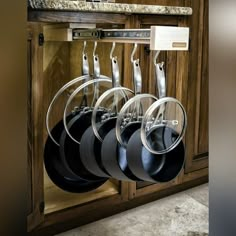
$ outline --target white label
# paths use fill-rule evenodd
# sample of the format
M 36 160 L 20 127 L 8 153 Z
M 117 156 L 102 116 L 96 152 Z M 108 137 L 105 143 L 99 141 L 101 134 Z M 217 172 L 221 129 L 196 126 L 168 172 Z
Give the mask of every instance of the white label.
M 188 50 L 189 46 L 189 28 L 187 27 L 181 27 L 161 26 L 151 26 L 151 32 L 150 49 L 153 50 L 184 50 Z

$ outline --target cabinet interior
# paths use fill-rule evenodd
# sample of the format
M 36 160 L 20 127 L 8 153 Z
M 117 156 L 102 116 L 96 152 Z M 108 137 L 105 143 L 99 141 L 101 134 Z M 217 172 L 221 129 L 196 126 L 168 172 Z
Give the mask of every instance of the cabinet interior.
M 43 92 L 44 106 L 42 119 L 45 119 L 47 110 L 52 98 L 59 89 L 67 82 L 82 75 L 82 61 L 83 41 L 79 41 L 77 42 L 45 42 L 43 50 Z M 44 167 L 44 192 L 45 208 L 44 213 L 48 214 L 79 205 L 82 205 L 96 200 L 112 196 L 120 193 L 121 183 L 115 180 L 109 180 L 96 190 L 81 194 L 65 192 L 59 188 L 51 181 L 46 172 Z M 111 77 L 111 72 L 110 51 L 113 43 L 98 43 L 96 54 L 98 54 L 100 60 L 101 74 Z M 68 93 L 72 92 L 68 89 L 58 100 L 52 110 L 50 118 L 50 127 L 52 128 L 58 121 L 62 119 L 63 111 L 61 104 L 65 104 L 66 99 L 68 99 Z M 119 64 L 121 79 L 121 83 L 123 83 L 123 78 L 122 74 L 123 72 L 124 44 L 117 44 L 113 55 L 117 57 Z M 93 67 L 92 58 L 94 43 L 92 42 L 87 42 L 86 52 L 88 55 L 89 60 L 90 74 L 93 74 Z M 43 138 L 45 143 L 48 136 L 46 129 L 46 125 L 44 125 Z M 71 90 L 75 89 L 75 85 Z M 81 98 L 78 95 L 78 100 Z M 76 83 L 77 86 L 81 84 Z
M 97 200 L 119 194 L 120 188 L 120 183 L 114 180 L 109 180 L 102 185 L 102 186 L 95 190 L 90 192 L 77 194 L 79 193 L 72 193 L 66 192 L 56 186 L 49 178 L 45 170 L 44 172 L 44 191 L 45 207 L 45 211 L 44 209 L 45 214 L 49 214 L 58 211 L 69 208 L 74 206 L 81 205 Z

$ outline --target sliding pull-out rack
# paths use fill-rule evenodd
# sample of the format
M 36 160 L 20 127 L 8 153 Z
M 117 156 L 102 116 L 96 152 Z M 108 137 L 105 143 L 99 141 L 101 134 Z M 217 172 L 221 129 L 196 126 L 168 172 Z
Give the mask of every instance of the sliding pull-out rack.
M 148 29 L 107 29 L 93 28 L 89 29 L 73 28 L 46 28 L 45 33 L 45 41 L 76 41 L 78 40 L 89 41 L 127 43 L 150 44 L 150 50 L 188 50 L 189 42 L 189 27 L 156 26 L 152 26 Z

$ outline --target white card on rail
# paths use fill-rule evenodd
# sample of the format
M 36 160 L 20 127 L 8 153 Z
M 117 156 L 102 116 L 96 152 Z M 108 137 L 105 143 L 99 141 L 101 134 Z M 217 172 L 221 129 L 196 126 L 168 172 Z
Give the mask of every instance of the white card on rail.
M 153 50 L 166 50 L 164 51 L 172 50 L 176 51 L 175 50 L 179 51 L 180 50 L 184 50 L 182 51 L 188 50 L 189 46 L 189 28 L 187 27 L 182 27 L 162 26 L 151 26 L 151 30 L 150 49 Z

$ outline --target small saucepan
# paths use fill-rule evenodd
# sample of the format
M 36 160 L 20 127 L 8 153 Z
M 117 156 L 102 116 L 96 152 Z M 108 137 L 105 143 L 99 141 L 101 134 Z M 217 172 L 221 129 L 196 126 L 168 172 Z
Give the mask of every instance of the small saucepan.
M 136 130 L 140 128 L 141 124 L 141 118 L 145 108 L 158 99 L 150 94 L 141 94 L 141 85 L 142 81 L 139 60 L 133 60 L 133 56 L 138 44 L 135 44 L 134 49 L 131 56 L 131 61 L 133 65 L 133 77 L 135 88 L 135 92 L 136 96 L 127 101 L 122 108 L 119 113 L 116 123 L 116 127 L 109 132 L 105 137 L 102 143 L 102 147 L 101 156 L 103 165 L 107 172 L 114 178 L 125 181 L 140 181 L 140 179 L 132 172 L 128 166 L 126 156 L 126 148 L 128 141 L 131 136 Z
M 176 99 L 169 97 L 165 97 L 166 91 L 165 76 L 163 67 L 164 63 L 155 63 L 160 99 L 151 105 L 143 117 L 141 128 L 134 133 L 129 140 L 127 147 L 127 155 L 128 165 L 132 172 L 138 177 L 143 180 L 151 182 L 168 182 L 174 179 L 180 172 L 183 167 L 185 158 L 185 148 L 182 139 L 186 129 L 187 119 L 186 113 L 181 103 Z M 159 160 L 163 160 L 161 165 L 159 164 Z

